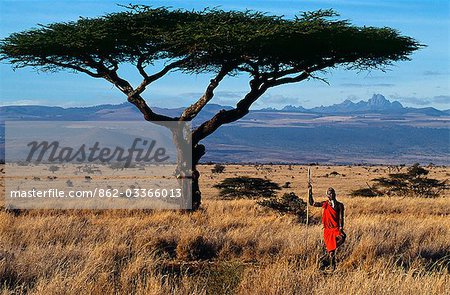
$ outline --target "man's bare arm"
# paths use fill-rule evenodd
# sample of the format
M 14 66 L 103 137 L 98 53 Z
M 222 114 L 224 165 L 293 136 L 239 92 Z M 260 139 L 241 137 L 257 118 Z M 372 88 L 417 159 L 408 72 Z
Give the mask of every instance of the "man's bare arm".
M 312 206 L 317 207 L 322 207 L 323 203 L 324 202 L 314 202 L 312 190 L 312 186 L 310 185 L 308 185 L 309 200 L 309 204 Z

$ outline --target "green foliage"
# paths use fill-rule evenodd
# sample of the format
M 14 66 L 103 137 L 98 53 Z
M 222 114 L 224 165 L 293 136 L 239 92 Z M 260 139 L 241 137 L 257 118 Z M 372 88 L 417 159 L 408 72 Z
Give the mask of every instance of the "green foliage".
M 417 163 L 407 169 L 407 172 L 403 173 L 399 173 L 389 174 L 389 177 L 384 177 L 372 179 L 375 183 L 373 187 L 359 189 L 352 192 L 352 196 L 365 196 L 369 197 L 385 195 L 389 196 L 393 195 L 405 197 L 409 196 L 416 197 L 433 198 L 439 196 L 442 191 L 448 189 L 447 180 L 441 181 L 440 180 L 425 177 L 428 175 L 429 171 L 422 167 Z
M 259 178 L 245 177 L 235 177 L 233 178 L 228 178 L 224 179 L 221 183 L 214 185 L 214 187 L 220 189 L 219 194 L 221 198 L 228 199 L 248 198 L 253 199 L 263 197 L 274 197 L 276 194 L 276 190 L 281 190 L 278 184 L 266 179 Z
M 301 199 L 294 193 L 290 192 L 291 193 L 286 193 L 279 199 L 269 199 L 263 200 L 256 202 L 260 205 L 277 211 L 284 214 L 292 214 L 296 216 L 302 221 L 306 216 L 306 206 L 307 206 L 306 202 Z
M 182 70 L 192 73 L 215 70 L 225 65 L 235 71 L 244 71 L 253 72 L 256 66 L 260 72 L 278 72 L 289 68 L 295 73 L 317 65 L 332 67 L 340 64 L 359 69 L 384 67 L 393 61 L 407 60 L 409 54 L 421 47 L 420 43 L 409 37 L 400 35 L 396 30 L 389 28 L 359 27 L 351 25 L 347 20 L 336 20 L 337 14 L 331 10 L 320 10 L 303 14 L 292 19 L 251 11 L 226 11 L 215 8 L 198 11 L 134 5 L 126 7 L 126 11 L 108 14 L 97 18 L 81 18 L 76 21 L 43 25 L 33 29 L 12 34 L 0 42 L 0 59 L 9 61 L 17 67 L 30 66 L 38 67 L 43 70 L 60 70 L 66 68 L 80 70 L 75 67 L 99 70 L 103 65 L 110 69 L 116 69 L 119 63 L 152 64 L 159 60 L 184 60 L 178 67 Z
M 184 239 L 180 240 L 176 248 L 177 258 L 183 260 L 206 260 L 214 258 L 217 254 L 217 245 L 210 241 L 202 235 L 197 235 L 199 236 L 188 237 Z
M 212 173 L 223 173 L 226 167 L 223 165 L 219 164 L 215 164 L 213 168 L 211 169 Z
M 52 165 L 48 167 L 48 171 L 52 171 L 50 172 L 54 173 L 60 169 L 59 167 L 55 165 Z

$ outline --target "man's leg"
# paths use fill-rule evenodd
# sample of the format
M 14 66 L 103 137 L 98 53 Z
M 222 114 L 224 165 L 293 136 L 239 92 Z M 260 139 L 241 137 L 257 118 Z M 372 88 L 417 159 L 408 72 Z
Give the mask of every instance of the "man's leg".
M 335 251 L 333 251 L 335 250 L 331 251 L 327 254 L 329 254 L 329 258 L 331 269 L 334 271 L 336 267 L 335 255 Z
M 346 234 L 342 232 L 342 234 L 336 237 L 336 243 L 337 247 L 339 247 L 344 243 L 346 238 Z
M 319 258 L 319 268 L 320 270 L 324 270 L 331 265 L 330 264 L 329 255 L 327 251 L 326 253 Z

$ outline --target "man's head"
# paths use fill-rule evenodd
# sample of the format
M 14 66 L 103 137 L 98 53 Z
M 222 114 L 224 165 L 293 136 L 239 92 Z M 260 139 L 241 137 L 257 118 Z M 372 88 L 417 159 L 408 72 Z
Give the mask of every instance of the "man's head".
M 329 200 L 334 200 L 336 198 L 336 194 L 334 189 L 331 187 L 328 188 L 326 193 Z

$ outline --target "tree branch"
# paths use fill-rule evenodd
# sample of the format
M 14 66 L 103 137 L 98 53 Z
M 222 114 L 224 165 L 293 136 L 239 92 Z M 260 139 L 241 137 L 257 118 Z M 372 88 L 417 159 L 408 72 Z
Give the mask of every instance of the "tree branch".
M 105 78 L 107 80 L 112 83 L 127 96 L 129 102 L 135 105 L 143 115 L 145 120 L 150 121 L 176 121 L 179 119 L 155 113 L 147 104 L 144 99 L 140 95 L 140 94 L 135 91 L 129 82 L 123 79 L 118 76 L 117 72 L 113 71 L 110 71 Z
M 194 146 L 197 144 L 224 124 L 230 123 L 240 119 L 249 113 L 249 109 L 254 102 L 262 96 L 268 88 L 288 83 L 299 82 L 311 76 L 311 72 L 324 69 L 325 68 L 334 65 L 334 61 L 326 61 L 311 67 L 298 75 L 293 77 L 287 77 L 275 79 L 276 78 L 268 79 L 267 76 L 259 78 L 255 78 L 250 81 L 250 92 L 246 94 L 244 98 L 237 103 L 236 107 L 230 110 L 221 110 L 209 120 L 203 123 L 193 131 L 192 140 Z M 295 69 L 289 69 L 289 70 L 278 72 L 279 73 L 290 71 Z
M 297 73 L 302 72 L 302 70 L 298 68 L 294 67 L 289 69 L 281 71 L 275 71 L 272 73 L 265 73 L 265 76 L 268 78 L 277 78 L 282 77 L 288 75 Z
M 143 115 L 145 120 L 150 121 L 176 121 L 179 119 L 177 118 L 171 117 L 160 114 L 154 113 L 150 107 L 149 107 L 145 101 L 139 94 L 135 94 L 134 96 L 130 97 L 128 97 L 128 101 L 135 105 Z M 163 125 L 165 124 L 161 124 L 159 125 Z
M 206 89 L 204 94 L 194 103 L 184 110 L 180 118 L 180 121 L 190 121 L 196 117 L 197 115 L 203 108 L 214 96 L 214 91 L 218 86 L 221 81 L 232 69 L 231 67 L 227 66 L 222 66 L 219 72 L 214 79 L 210 80 L 210 82 Z
M 325 79 L 314 75 L 310 73 L 309 76 L 313 79 L 315 79 L 323 82 L 327 84 L 328 85 L 330 85 L 330 83 Z
M 302 71 L 299 75 L 292 77 L 284 77 L 284 76 L 295 73 L 299 72 L 299 70 L 294 68 L 279 72 L 278 73 L 268 74 L 273 78 L 264 83 L 268 88 L 284 84 L 299 82 L 309 78 L 320 80 L 328 84 L 328 83 L 325 79 L 312 75 L 313 72 L 323 70 L 324 68 L 331 67 L 337 62 L 333 60 L 329 60 L 315 65 L 308 68 Z
M 91 57 L 86 57 L 86 63 L 88 66 L 97 69 L 97 74 L 86 69 L 76 65 L 66 63 L 62 63 L 45 57 L 43 59 L 45 62 L 53 64 L 57 66 L 73 69 L 87 74 L 96 78 L 103 78 L 112 84 L 127 96 L 128 101 L 135 105 L 143 115 L 145 120 L 150 121 L 175 121 L 179 119 L 155 113 L 151 109 L 140 95 L 140 91 L 139 93 L 135 91 L 129 82 L 122 78 L 117 74 L 117 70 L 108 69 L 103 63 L 97 62 Z M 118 69 L 118 64 L 110 61 L 114 68 L 114 69 Z
M 149 84 L 157 80 L 166 74 L 171 70 L 179 66 L 184 63 L 187 59 L 181 59 L 171 63 L 167 65 L 160 71 L 154 74 L 149 76 L 145 71 L 143 65 L 144 60 L 139 59 L 136 66 L 137 67 L 140 73 L 144 78 L 140 85 L 135 89 L 135 94 L 141 94 L 146 88 Z
M 97 78 L 101 78 L 105 76 L 101 73 L 95 73 L 89 70 L 77 65 L 75 65 L 68 63 L 64 63 L 53 60 L 46 57 L 44 57 L 41 59 L 47 63 L 48 63 L 61 67 L 65 68 L 69 68 L 80 72 L 85 73 L 92 77 Z
M 179 119 L 155 113 L 147 104 L 145 100 L 139 95 L 145 90 L 145 86 L 140 85 L 137 89 L 133 89 L 132 85 L 127 81 L 119 76 L 117 72 L 118 68 L 118 63 L 112 59 L 108 59 L 114 69 L 110 69 L 101 62 L 97 62 L 91 57 L 87 57 L 87 64 L 91 67 L 96 68 L 100 76 L 111 83 L 123 93 L 127 96 L 128 101 L 136 106 L 143 115 L 145 120 L 150 121 L 175 121 Z M 156 74 L 151 76 L 147 76 L 146 80 L 148 84 L 162 76 L 177 65 L 179 61 L 166 66 L 163 70 Z M 143 61 L 141 61 L 141 67 Z
M 238 67 L 239 70 L 247 72 L 251 74 L 254 78 L 259 79 L 260 77 L 260 68 L 257 62 L 250 60 L 252 59 L 247 58 L 246 57 L 245 62 L 250 68 L 246 68 L 244 64 L 243 68 L 242 66 Z
M 143 66 L 143 62 L 144 63 L 146 58 L 145 56 L 141 56 L 140 58 L 139 56 L 136 66 L 139 72 L 144 79 L 148 79 L 148 75 L 145 70 Z
M 250 81 L 251 88 L 250 92 L 246 94 L 244 98 L 237 103 L 236 107 L 230 110 L 225 110 L 223 109 L 209 120 L 205 122 L 198 127 L 193 131 L 192 137 L 192 141 L 194 146 L 197 144 L 224 124 L 230 123 L 240 119 L 246 115 L 249 111 L 250 106 L 267 90 L 267 87 L 263 85 L 261 81 L 256 79 Z
M 288 83 L 292 83 L 299 82 L 309 77 L 310 76 L 309 72 L 305 71 L 304 70 L 301 74 L 294 77 L 288 77 L 270 80 L 266 82 L 267 86 L 268 87 L 272 87 Z

